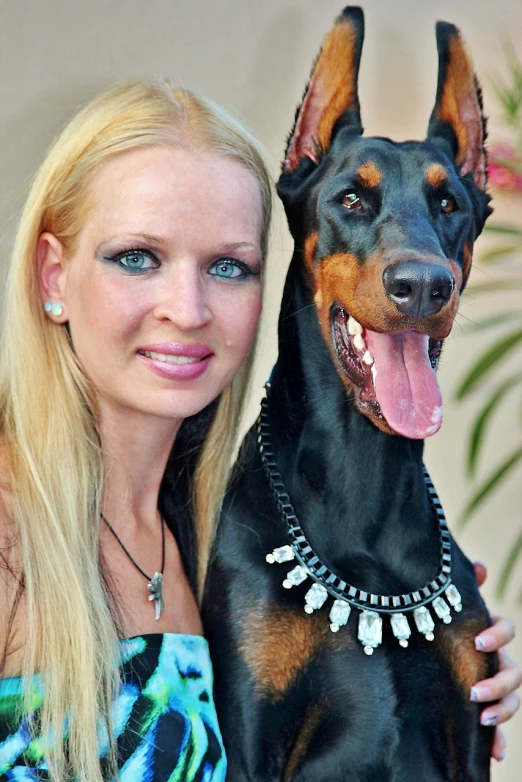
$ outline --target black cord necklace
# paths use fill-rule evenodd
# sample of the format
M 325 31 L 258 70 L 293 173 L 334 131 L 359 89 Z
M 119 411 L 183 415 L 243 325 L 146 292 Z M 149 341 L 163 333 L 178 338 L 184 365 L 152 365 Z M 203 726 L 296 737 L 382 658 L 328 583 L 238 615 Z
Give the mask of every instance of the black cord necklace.
M 266 555 L 266 560 L 269 564 L 297 562 L 284 579 L 283 586 L 287 589 L 297 586 L 310 578 L 313 582 L 306 593 L 304 611 L 309 614 L 323 606 L 329 596 L 333 597 L 334 601 L 329 614 L 331 632 L 338 632 L 341 627 L 347 624 L 352 608 L 360 610 L 358 622 L 358 640 L 362 643 L 365 653 L 369 655 L 382 643 L 383 616 L 389 616 L 392 631 L 402 647 L 407 647 L 411 631 L 406 614 L 411 614 L 418 631 L 429 641 L 433 641 L 435 624 L 428 607 L 432 608 L 436 616 L 447 624 L 452 621 L 451 608 L 458 613 L 462 610 L 462 599 L 451 579 L 452 544 L 442 507 L 425 467 L 423 467 L 424 479 L 430 502 L 438 521 L 439 529 L 441 558 L 439 571 L 434 580 L 417 590 L 401 595 L 388 595 L 372 594 L 348 584 L 328 568 L 313 550 L 300 524 L 276 464 L 271 441 L 268 417 L 268 402 L 266 396 L 262 401 L 261 412 L 257 422 L 258 444 L 263 466 L 280 513 L 286 525 L 289 544 L 278 547 Z
M 129 552 L 103 513 L 99 512 L 101 517 L 121 547 L 128 558 L 139 572 L 146 578 L 148 582 L 147 587 L 150 593 L 148 597 L 148 601 L 154 601 L 155 615 L 155 620 L 159 619 L 163 610 L 164 604 L 162 593 L 163 581 L 163 575 L 165 564 L 165 555 L 166 551 L 165 536 L 165 522 L 163 516 L 161 516 L 162 548 L 162 558 L 161 569 L 159 572 L 155 572 L 152 578 L 141 568 Z

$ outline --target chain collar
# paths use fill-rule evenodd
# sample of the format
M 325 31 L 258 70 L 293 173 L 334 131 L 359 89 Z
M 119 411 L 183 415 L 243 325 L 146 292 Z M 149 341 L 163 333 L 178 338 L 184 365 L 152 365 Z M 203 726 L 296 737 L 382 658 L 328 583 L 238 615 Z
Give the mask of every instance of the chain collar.
M 278 508 L 285 523 L 290 543 L 279 547 L 266 555 L 266 561 L 270 564 L 294 561 L 298 563 L 288 572 L 282 586 L 289 589 L 302 583 L 309 579 L 313 582 L 306 593 L 304 610 L 310 614 L 324 605 L 330 595 L 334 600 L 329 613 L 331 632 L 338 632 L 341 626 L 346 625 L 352 609 L 357 609 L 361 612 L 358 619 L 358 638 L 369 656 L 382 642 L 383 616 L 388 615 L 393 633 L 402 647 L 407 647 L 411 629 L 406 614 L 411 614 L 417 630 L 429 641 L 433 641 L 435 624 L 429 608 L 446 624 L 452 621 L 451 606 L 457 613 L 462 610 L 461 596 L 451 581 L 452 543 L 442 507 L 427 471 L 423 465 L 424 479 L 430 502 L 438 520 L 441 550 L 439 571 L 436 578 L 418 590 L 399 595 L 372 594 L 348 584 L 325 565 L 313 550 L 298 520 L 280 474 L 277 469 L 271 441 L 268 417 L 268 402 L 266 396 L 262 401 L 260 415 L 257 422 L 258 445 L 263 465 Z

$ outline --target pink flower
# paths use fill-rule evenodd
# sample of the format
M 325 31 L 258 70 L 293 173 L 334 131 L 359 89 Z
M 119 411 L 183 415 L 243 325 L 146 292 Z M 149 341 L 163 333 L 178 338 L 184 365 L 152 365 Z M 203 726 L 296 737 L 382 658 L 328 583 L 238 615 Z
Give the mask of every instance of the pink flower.
M 522 156 L 516 150 L 509 146 L 505 145 L 498 145 L 488 149 L 488 165 L 487 169 L 489 185 L 494 188 L 506 190 L 522 192 Z

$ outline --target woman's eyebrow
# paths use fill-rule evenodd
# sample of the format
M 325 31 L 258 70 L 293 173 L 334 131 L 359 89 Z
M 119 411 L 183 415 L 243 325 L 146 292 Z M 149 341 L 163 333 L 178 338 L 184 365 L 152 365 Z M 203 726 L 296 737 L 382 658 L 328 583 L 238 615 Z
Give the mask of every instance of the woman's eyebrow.
M 236 250 L 245 249 L 247 250 L 250 249 L 257 251 L 259 250 L 259 245 L 251 242 L 233 242 L 231 243 L 226 243 L 221 246 L 222 251 L 229 252 Z
M 140 241 L 147 244 L 162 245 L 167 243 L 167 238 L 145 233 L 122 232 L 100 243 L 98 250 L 103 252 L 103 250 L 116 244 L 124 244 L 130 241 Z

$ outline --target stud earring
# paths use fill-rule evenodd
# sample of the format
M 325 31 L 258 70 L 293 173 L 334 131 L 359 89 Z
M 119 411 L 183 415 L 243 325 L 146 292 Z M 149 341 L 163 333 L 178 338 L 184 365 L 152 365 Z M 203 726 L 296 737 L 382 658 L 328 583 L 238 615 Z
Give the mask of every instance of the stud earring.
M 46 313 L 51 315 L 54 317 L 60 317 L 63 313 L 64 310 L 62 305 L 58 302 L 53 302 L 47 301 L 44 305 L 44 309 Z

